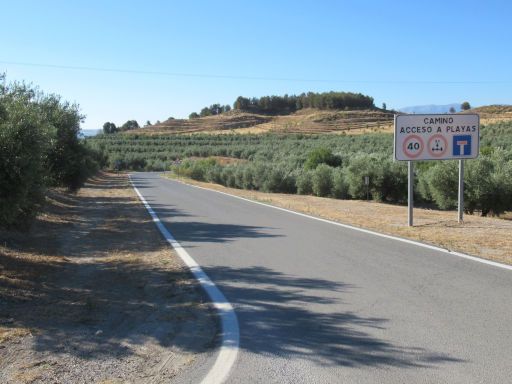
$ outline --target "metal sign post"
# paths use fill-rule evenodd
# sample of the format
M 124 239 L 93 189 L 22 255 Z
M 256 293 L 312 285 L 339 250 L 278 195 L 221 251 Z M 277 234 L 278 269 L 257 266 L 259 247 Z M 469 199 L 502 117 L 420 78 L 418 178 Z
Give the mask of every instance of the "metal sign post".
M 408 226 L 412 227 L 413 225 L 413 195 L 414 175 L 414 168 L 413 164 L 415 164 L 411 161 L 408 161 Z
M 463 223 L 463 219 L 464 199 L 464 180 L 463 182 L 464 176 L 464 160 L 460 159 L 459 162 L 459 175 L 458 196 L 458 223 Z
M 464 168 L 463 160 L 476 158 L 479 154 L 479 114 L 436 114 L 428 115 L 414 114 L 412 115 L 395 115 L 394 150 L 394 158 L 399 161 L 408 161 L 409 180 L 408 185 L 408 196 L 409 202 L 408 206 L 409 226 L 413 226 L 413 183 L 414 179 L 413 170 L 413 161 L 426 160 L 459 160 L 459 170 L 458 219 L 459 223 L 463 223 L 464 191 L 464 186 L 463 182 Z
M 369 201 L 369 176 L 364 176 L 364 183 L 366 187 L 366 200 Z

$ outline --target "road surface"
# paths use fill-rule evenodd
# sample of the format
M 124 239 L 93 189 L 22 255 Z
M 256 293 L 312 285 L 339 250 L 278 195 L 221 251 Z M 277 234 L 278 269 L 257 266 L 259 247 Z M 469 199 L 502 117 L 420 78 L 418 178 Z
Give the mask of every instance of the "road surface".
M 240 327 L 240 351 L 227 383 L 512 383 L 512 272 L 433 250 L 344 228 L 165 179 L 154 173 L 137 173 L 131 176 L 134 183 L 168 229 L 211 278 L 235 308 Z M 216 357 L 212 354 L 177 382 L 199 382 L 213 364 Z

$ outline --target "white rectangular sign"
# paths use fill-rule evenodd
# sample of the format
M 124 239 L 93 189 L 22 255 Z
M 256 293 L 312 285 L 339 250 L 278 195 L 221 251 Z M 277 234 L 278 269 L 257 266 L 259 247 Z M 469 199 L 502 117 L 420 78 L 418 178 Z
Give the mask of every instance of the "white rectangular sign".
M 413 114 L 411 115 L 395 115 L 394 154 L 396 160 L 403 161 L 426 160 L 442 160 L 476 158 L 479 152 L 479 114 L 431 114 L 427 115 Z

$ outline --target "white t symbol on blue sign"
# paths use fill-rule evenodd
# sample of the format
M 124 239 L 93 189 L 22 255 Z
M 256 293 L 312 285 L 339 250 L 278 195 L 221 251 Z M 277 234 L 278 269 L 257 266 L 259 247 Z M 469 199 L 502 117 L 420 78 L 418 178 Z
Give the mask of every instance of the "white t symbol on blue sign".
M 453 155 L 456 156 L 466 156 L 471 155 L 471 141 L 472 137 L 469 135 L 459 135 L 457 136 L 453 136 Z

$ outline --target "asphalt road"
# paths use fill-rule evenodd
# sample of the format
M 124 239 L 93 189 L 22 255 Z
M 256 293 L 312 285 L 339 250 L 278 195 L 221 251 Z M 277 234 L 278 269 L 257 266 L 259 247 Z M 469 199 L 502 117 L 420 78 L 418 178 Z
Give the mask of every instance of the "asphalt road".
M 154 173 L 137 173 L 131 178 L 142 194 L 177 240 L 201 266 L 234 306 L 240 324 L 240 353 L 228 380 L 230 383 L 512 383 L 512 272 L 406 243 L 370 235 L 167 180 Z M 196 381 L 214 362 L 213 354 L 183 380 Z

